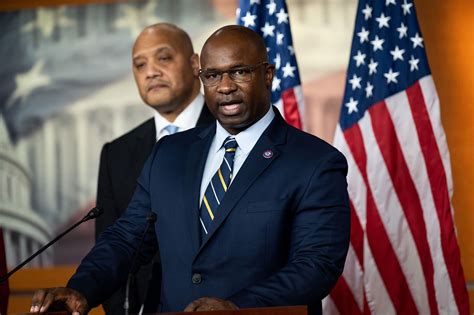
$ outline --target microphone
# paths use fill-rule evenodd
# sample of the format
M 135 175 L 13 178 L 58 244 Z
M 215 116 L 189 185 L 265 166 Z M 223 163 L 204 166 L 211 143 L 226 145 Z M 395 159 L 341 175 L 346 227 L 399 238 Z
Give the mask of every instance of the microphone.
M 125 315 L 129 315 L 129 293 L 131 282 L 134 276 L 133 271 L 137 269 L 138 267 L 137 259 L 139 254 L 146 235 L 149 229 L 156 221 L 156 215 L 154 212 L 150 212 L 146 218 L 147 223 L 143 233 L 140 239 L 140 242 L 134 255 L 132 260 L 131 267 L 128 274 L 125 292 L 125 298 L 123 307 Z
M 94 207 L 79 221 L 63 232 L 51 241 L 45 245 L 28 258 L 6 274 L 0 278 L 0 283 L 4 282 L 12 275 L 48 248 L 55 243 L 64 236 L 81 224 L 89 220 L 94 219 L 100 216 L 103 212 L 103 210 L 97 207 Z

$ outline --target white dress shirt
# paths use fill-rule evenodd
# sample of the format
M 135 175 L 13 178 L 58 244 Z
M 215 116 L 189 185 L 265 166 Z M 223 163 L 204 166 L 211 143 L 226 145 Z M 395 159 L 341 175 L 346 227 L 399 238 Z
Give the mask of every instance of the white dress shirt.
M 204 98 L 200 92 L 193 101 L 179 114 L 174 122 L 170 122 L 162 116 L 155 110 L 154 118 L 156 130 L 156 141 L 169 134 L 165 128 L 170 124 L 174 125 L 178 127 L 177 132 L 185 131 L 192 128 L 196 126 L 198 120 L 203 108 L 204 104 Z
M 258 140 L 275 116 L 271 105 L 269 111 L 258 121 L 251 126 L 234 136 L 238 145 L 235 155 L 231 183 L 236 177 L 238 172 Z M 202 179 L 200 193 L 200 203 L 202 201 L 205 191 L 211 179 L 217 171 L 222 163 L 225 152 L 223 145 L 224 141 L 227 137 L 232 135 L 229 133 L 216 121 L 216 133 L 210 147 L 205 166 Z

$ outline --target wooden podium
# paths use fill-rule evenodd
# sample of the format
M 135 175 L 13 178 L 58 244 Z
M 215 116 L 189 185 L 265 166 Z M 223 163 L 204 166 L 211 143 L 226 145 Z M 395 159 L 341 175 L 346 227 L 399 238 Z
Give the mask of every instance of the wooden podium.
M 217 311 L 213 311 L 193 312 L 197 315 L 307 315 L 307 306 L 289 306 L 287 307 L 279 307 L 257 308 L 252 308 L 235 310 Z M 191 313 L 178 312 L 173 313 L 153 313 L 148 315 L 184 315 L 188 315 Z M 69 315 L 69 312 L 48 312 L 46 313 L 41 313 L 44 315 Z M 32 313 L 26 313 L 23 315 L 30 314 L 34 314 Z

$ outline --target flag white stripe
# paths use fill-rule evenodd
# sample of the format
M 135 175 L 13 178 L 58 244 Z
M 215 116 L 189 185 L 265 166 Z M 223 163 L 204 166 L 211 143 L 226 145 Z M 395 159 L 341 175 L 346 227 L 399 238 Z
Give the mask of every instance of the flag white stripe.
M 416 245 L 410 230 L 399 200 L 396 193 L 383 157 L 372 129 L 370 116 L 366 115 L 359 122 L 360 127 L 364 141 L 365 150 L 367 154 L 367 174 L 371 191 L 381 219 L 406 279 L 412 296 L 418 310 L 422 313 L 429 312 L 429 306 L 424 276 Z
M 369 306 L 374 314 L 394 314 L 396 313 L 391 300 L 371 252 L 365 236 L 364 237 L 364 268 L 365 272 L 361 279 L 364 283 L 367 296 L 366 296 Z M 349 168 L 347 177 L 348 183 L 348 192 L 356 213 L 364 231 L 366 230 L 367 189 L 364 180 L 349 148 L 345 138 L 338 124 L 335 135 L 334 144 L 345 156 L 347 160 Z M 351 269 L 345 269 L 343 275 L 349 286 L 351 281 L 347 279 L 355 275 L 350 276 L 349 273 L 354 271 Z M 345 266 L 348 266 L 349 262 L 347 260 Z
M 393 304 L 378 270 L 378 267 L 375 261 L 366 237 L 364 237 L 364 268 L 365 272 L 364 276 L 364 280 L 366 291 L 366 296 L 369 307 L 372 314 L 378 314 L 389 315 L 396 314 Z
M 342 132 L 338 124 L 336 131 L 334 141 L 335 147 L 339 149 L 343 153 L 347 160 L 348 164 L 348 172 L 347 176 L 348 186 L 348 192 L 356 213 L 364 231 L 365 231 L 366 221 L 366 209 L 367 205 L 366 194 L 367 192 L 365 183 L 363 178 L 350 150 Z
M 340 315 L 341 315 L 338 310 L 334 302 L 331 298 L 329 294 L 327 297 L 323 299 L 323 314 Z
M 424 209 L 423 216 L 427 231 L 427 238 L 434 269 L 434 284 L 439 313 L 442 314 L 446 311 L 439 308 L 443 305 L 447 305 L 456 304 L 452 290 L 451 282 L 445 282 L 448 275 L 441 246 L 440 231 L 440 223 L 436 211 L 425 211 L 428 209 L 435 209 L 435 206 L 425 162 L 418 138 L 416 137 L 417 133 L 411 112 L 409 101 L 405 92 L 401 92 L 391 97 L 386 100 L 387 108 L 391 116 L 395 126 L 397 126 L 395 131 L 412 178 L 419 196 L 422 208 Z M 457 309 L 456 311 L 449 314 L 457 314 Z
M 305 108 L 303 91 L 302 90 L 301 85 L 298 85 L 293 88 L 294 92 L 298 107 L 298 112 L 299 110 L 300 117 L 305 117 Z M 303 124 L 304 119 L 301 120 L 302 124 Z
M 362 313 L 364 302 L 364 290 L 363 273 L 361 265 L 359 261 L 352 245 L 350 245 L 346 259 L 343 275 L 348 287 L 351 291 L 354 299 Z
M 450 156 L 444 131 L 441 120 L 439 100 L 432 76 L 427 76 L 419 80 L 419 82 L 427 109 L 439 151 L 441 155 L 446 176 L 450 200 L 452 200 L 453 192 L 452 172 L 450 162 Z

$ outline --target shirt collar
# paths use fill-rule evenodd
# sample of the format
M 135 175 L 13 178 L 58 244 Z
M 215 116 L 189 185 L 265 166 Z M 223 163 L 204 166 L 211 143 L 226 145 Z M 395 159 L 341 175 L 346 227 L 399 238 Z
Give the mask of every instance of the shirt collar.
M 158 113 L 159 112 L 155 110 L 154 117 L 157 139 L 162 129 L 171 124 L 172 124 L 178 127 L 178 131 L 182 131 L 187 130 L 196 126 L 198 120 L 201 112 L 204 105 L 204 97 L 200 92 L 191 103 L 179 114 L 174 122 L 170 122 Z
M 253 148 L 260 137 L 268 126 L 272 121 L 275 116 L 272 105 L 268 111 L 262 118 L 252 125 L 246 129 L 240 132 L 236 135 L 233 135 L 237 141 L 238 147 L 241 150 L 247 155 Z M 216 123 L 216 132 L 215 139 L 214 143 L 218 144 L 214 147 L 215 153 L 221 149 L 224 141 L 227 137 L 232 135 L 223 128 L 217 120 Z

